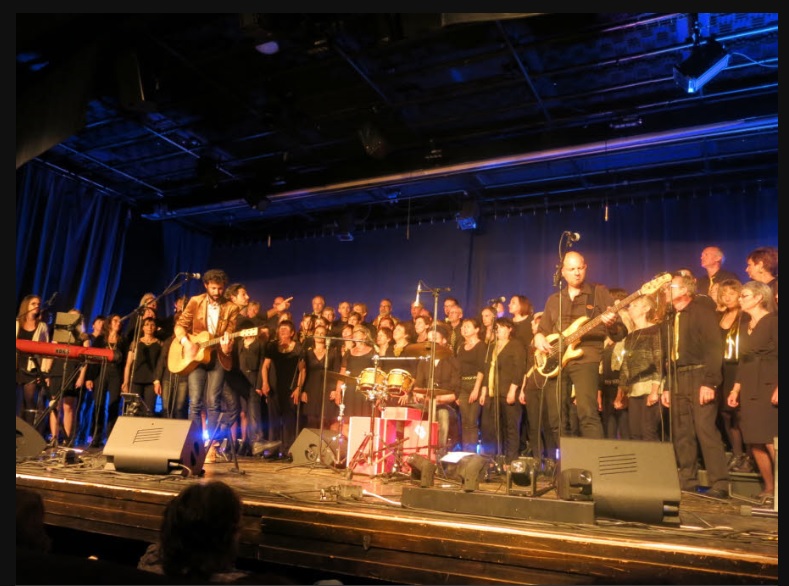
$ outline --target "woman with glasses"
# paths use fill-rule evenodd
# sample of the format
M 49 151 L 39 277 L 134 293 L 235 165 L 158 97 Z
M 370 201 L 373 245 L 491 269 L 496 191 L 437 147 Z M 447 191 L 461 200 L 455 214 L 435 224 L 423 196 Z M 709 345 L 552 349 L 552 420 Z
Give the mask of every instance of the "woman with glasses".
M 743 311 L 750 315 L 750 321 L 740 337 L 740 358 L 735 382 L 728 396 L 729 407 L 740 407 L 740 422 L 743 438 L 755 462 L 764 482 L 764 489 L 760 495 L 764 500 L 774 498 L 774 468 L 776 461 L 776 452 L 774 440 L 778 435 L 778 319 L 771 287 L 767 284 L 755 280 L 744 284 L 740 296 L 740 304 Z

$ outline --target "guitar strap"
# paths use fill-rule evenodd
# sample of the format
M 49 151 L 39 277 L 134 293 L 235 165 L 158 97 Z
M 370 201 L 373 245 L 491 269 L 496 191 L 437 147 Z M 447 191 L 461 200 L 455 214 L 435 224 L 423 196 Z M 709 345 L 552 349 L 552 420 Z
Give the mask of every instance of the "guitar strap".
M 588 320 L 593 317 L 596 307 L 596 294 L 597 286 L 596 284 L 592 286 L 591 303 L 587 303 L 586 310 Z

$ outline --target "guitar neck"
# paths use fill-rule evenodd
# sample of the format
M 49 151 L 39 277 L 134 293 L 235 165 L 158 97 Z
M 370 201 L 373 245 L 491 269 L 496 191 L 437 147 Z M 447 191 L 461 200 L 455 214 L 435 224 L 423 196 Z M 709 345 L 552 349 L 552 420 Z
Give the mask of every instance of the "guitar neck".
M 566 345 L 573 344 L 590 331 L 599 325 L 602 321 L 603 313 L 602 313 L 582 325 L 573 333 L 566 337 L 565 342 Z M 621 308 L 625 307 L 642 294 L 640 289 L 621 300 L 617 307 Z
M 222 337 L 218 337 L 206 341 L 201 343 L 200 346 L 201 348 L 205 348 L 219 344 L 221 341 Z M 233 340 L 241 334 L 241 332 L 236 332 L 228 334 L 229 340 Z

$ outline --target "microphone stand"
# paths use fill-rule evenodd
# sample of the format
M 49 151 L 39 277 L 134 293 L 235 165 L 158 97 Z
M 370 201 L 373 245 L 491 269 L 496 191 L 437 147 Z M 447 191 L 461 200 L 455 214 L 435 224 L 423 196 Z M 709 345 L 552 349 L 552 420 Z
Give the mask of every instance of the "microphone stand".
M 130 348 L 134 345 L 134 355 L 130 371 L 129 382 L 129 392 L 133 394 L 133 379 L 137 363 L 139 334 L 142 326 L 142 317 L 145 311 L 152 302 L 157 302 L 164 296 L 174 292 L 184 286 L 190 278 L 191 273 L 178 273 L 164 291 L 146 303 L 139 306 L 125 316 L 121 317 L 121 324 L 135 314 L 137 317 Z M 178 281 L 181 276 L 182 280 Z
M 562 323 L 563 310 L 562 287 L 562 271 L 564 259 L 568 249 L 572 247 L 572 240 L 568 238 L 566 242 L 566 249 L 562 248 L 566 237 L 570 236 L 570 232 L 564 231 L 560 237 L 559 244 L 559 259 L 554 276 L 553 284 L 555 288 L 558 288 L 558 317 L 556 326 L 559 334 L 557 347 L 558 363 L 556 394 L 555 392 L 559 419 L 559 431 L 557 439 L 561 455 L 561 449 L 560 438 L 563 434 L 564 428 L 563 415 L 563 375 L 564 337 Z M 532 489 L 533 495 L 536 490 L 536 473 L 532 475 Z M 540 469 L 544 468 L 541 464 Z
M 433 288 L 426 286 L 420 279 L 419 284 L 420 291 L 432 293 L 434 301 L 434 316 L 432 329 L 434 334 L 433 340 L 430 343 L 430 358 L 428 391 L 429 395 L 428 399 L 429 403 L 428 412 L 428 425 L 427 436 L 428 440 L 427 447 L 427 459 L 432 461 L 432 452 L 434 447 L 432 443 L 432 426 L 435 416 L 435 360 L 436 344 L 435 337 L 437 329 L 438 301 L 439 296 L 442 291 L 450 291 L 450 288 Z

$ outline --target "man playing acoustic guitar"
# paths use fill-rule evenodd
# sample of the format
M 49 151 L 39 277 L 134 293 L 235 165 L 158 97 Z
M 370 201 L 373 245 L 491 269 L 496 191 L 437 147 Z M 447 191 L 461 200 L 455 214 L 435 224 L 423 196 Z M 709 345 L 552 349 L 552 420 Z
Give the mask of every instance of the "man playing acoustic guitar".
M 597 400 L 599 369 L 604 341 L 607 335 L 615 342 L 625 337 L 627 330 L 613 307 L 615 302 L 606 286 L 586 282 L 587 265 L 583 256 L 579 252 L 570 251 L 564 256 L 561 273 L 567 284 L 566 288 L 550 295 L 547 301 L 533 341 L 535 349 L 535 367 L 544 375 L 549 377 L 543 390 L 549 419 L 550 431 L 558 438 L 562 429 L 561 408 L 569 399 L 574 385 L 578 417 L 582 437 L 603 439 L 603 430 Z M 586 321 L 591 327 L 576 343 L 568 343 L 566 339 Z M 561 402 L 557 404 L 556 389 L 558 371 L 561 371 Z M 545 357 L 556 358 L 552 362 Z M 560 333 L 562 345 L 559 349 Z M 559 315 L 561 296 L 561 317 Z
M 203 275 L 203 282 L 206 292 L 190 298 L 175 325 L 175 339 L 172 345 L 181 344 L 180 356 L 177 347 L 171 350 L 169 364 L 171 371 L 183 374 L 188 372 L 189 418 L 200 424 L 205 397 L 206 419 L 206 430 L 209 438 L 214 439 L 221 408 L 221 394 L 224 381 L 224 374 L 231 366 L 232 341 L 230 336 L 235 330 L 239 307 L 231 301 L 224 298 L 223 294 L 228 280 L 227 273 L 218 269 L 210 269 Z M 206 463 L 216 462 L 216 441 L 212 443 L 206 455 Z M 218 343 L 220 347 L 216 352 L 210 351 L 210 347 Z M 182 364 L 177 364 L 179 357 Z

